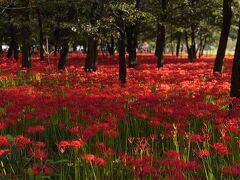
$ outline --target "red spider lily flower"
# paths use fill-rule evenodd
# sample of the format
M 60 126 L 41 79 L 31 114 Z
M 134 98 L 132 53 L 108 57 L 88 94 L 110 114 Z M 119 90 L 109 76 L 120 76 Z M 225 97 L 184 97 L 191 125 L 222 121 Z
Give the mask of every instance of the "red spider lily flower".
M 106 130 L 104 131 L 104 135 L 108 137 L 118 137 L 119 134 L 117 130 L 115 130 L 109 129 L 111 130 Z
M 226 167 L 224 167 L 222 171 L 223 171 L 223 173 L 235 176 L 238 176 L 239 178 L 240 174 L 240 165 L 238 164 L 234 165 L 233 165 Z
M 70 141 L 63 140 L 61 141 L 57 144 L 58 148 L 65 149 L 69 147 L 70 145 Z
M 93 161 L 94 164 L 98 166 L 104 166 L 106 163 L 105 159 L 99 157 L 95 157 Z
M 15 136 L 14 141 L 15 139 L 15 143 L 18 148 L 23 148 L 27 145 L 31 143 L 31 142 L 30 138 L 25 137 L 22 135 L 17 135 L 19 136 Z
M 148 124 L 151 126 L 156 127 L 160 126 L 161 123 L 160 122 L 158 119 L 159 118 L 151 118 L 149 122 L 148 120 Z
M 70 147 L 79 148 L 83 146 L 84 144 L 84 142 L 80 139 L 76 140 L 72 140 L 69 145 Z
M 45 164 L 44 164 L 42 168 L 43 173 L 47 175 L 49 175 L 53 174 L 54 171 L 53 168 Z
M 7 127 L 7 124 L 5 122 L 1 121 L 0 122 L 0 130 L 2 130 Z
M 202 136 L 197 134 L 192 134 L 194 135 L 189 135 L 191 136 L 187 138 L 187 141 L 190 142 L 202 142 L 203 140 Z
M 91 154 L 85 154 L 87 155 L 83 156 L 83 159 L 89 162 L 94 160 L 95 159 L 95 155 Z
M 41 125 L 36 125 L 38 126 L 33 126 L 28 128 L 27 131 L 27 133 L 33 134 L 41 132 L 44 132 L 45 131 L 45 127 Z
M 46 151 L 44 150 L 37 149 L 32 152 L 30 152 L 30 155 L 36 159 L 42 159 L 40 160 L 45 159 L 47 158 L 47 156 Z
M 179 159 L 180 157 L 179 153 L 175 150 L 169 150 L 166 152 L 165 153 L 167 156 L 167 158 L 172 159 Z
M 219 154 L 223 156 L 226 155 L 230 154 L 230 150 L 229 152 L 227 145 L 223 143 L 214 143 L 213 145 L 212 143 L 212 148 L 214 148 L 217 152 Z
M 194 161 L 190 161 L 186 163 L 186 169 L 189 170 L 196 170 L 200 168 L 201 166 L 198 162 Z
M 7 138 L 4 136 L 0 135 L 0 146 L 7 146 L 11 145 L 11 141 Z
M 0 156 L 1 156 L 7 152 L 9 152 L 9 149 L 0 149 Z
M 201 158 L 209 156 L 209 151 L 205 149 L 201 149 L 203 150 L 198 150 L 197 155 L 200 159 Z
M 38 141 L 34 143 L 34 147 L 37 148 L 45 148 L 46 144 L 45 143 L 41 141 Z
M 73 134 L 75 134 L 79 133 L 79 127 L 72 127 L 71 129 L 70 127 L 68 131 Z
M 31 167 L 31 169 L 34 175 L 36 176 L 40 175 L 41 169 L 38 167 L 34 165 L 34 166 Z

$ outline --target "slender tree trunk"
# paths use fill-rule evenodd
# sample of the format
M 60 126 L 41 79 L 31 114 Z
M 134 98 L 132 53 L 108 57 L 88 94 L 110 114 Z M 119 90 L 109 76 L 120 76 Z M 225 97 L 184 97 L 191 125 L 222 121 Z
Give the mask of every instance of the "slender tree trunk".
M 64 42 L 63 42 L 61 51 L 60 52 L 60 57 L 58 65 L 58 69 L 60 70 L 64 69 L 64 68 L 66 64 L 66 60 L 69 49 L 68 42 L 66 41 Z
M 110 55 L 110 56 L 114 56 L 114 45 L 115 47 L 114 42 L 114 38 L 112 34 L 111 36 L 111 43 L 107 42 L 107 48 Z
M 124 84 L 126 83 L 126 67 L 125 52 L 125 34 L 124 32 L 120 32 L 119 47 L 119 79 L 123 85 Z
M 44 56 L 43 41 L 44 41 L 43 36 L 43 28 L 42 17 L 41 12 L 39 8 L 38 7 L 36 11 L 37 11 L 38 18 L 39 30 L 39 43 L 40 57 L 40 61 L 43 61 L 44 60 Z
M 192 28 L 191 35 L 191 54 L 192 60 L 196 59 L 197 50 L 196 49 L 195 35 L 194 28 Z
M 218 49 L 213 70 L 213 74 L 215 74 L 217 72 L 221 73 L 222 71 L 223 60 L 224 60 L 226 50 L 227 46 L 228 38 L 230 30 L 231 25 L 232 13 L 231 6 L 232 0 L 224 0 L 223 3 L 223 20 L 221 34 Z
M 31 68 L 31 33 L 30 22 L 30 18 L 29 9 L 27 9 L 23 11 L 23 17 L 24 21 L 23 21 L 21 29 L 23 41 L 22 46 L 22 67 L 25 68 Z M 27 7 L 29 6 L 29 0 L 24 0 L 24 6 Z
M 4 53 L 3 52 L 2 46 L 2 42 L 0 40 L 0 54 Z
M 129 55 L 128 60 L 128 66 L 130 67 L 134 67 L 138 64 L 136 64 L 137 53 L 138 39 L 138 28 L 139 24 L 138 22 L 134 25 L 129 25 L 125 27 L 127 40 L 127 51 Z M 140 0 L 136 0 L 135 3 L 135 8 L 136 10 L 140 10 Z
M 185 41 L 188 55 L 188 60 L 189 58 L 190 62 L 193 62 L 192 49 L 193 48 L 189 46 L 188 38 L 188 34 L 186 30 L 185 33 Z
M 239 22 L 239 26 L 237 42 L 235 51 L 235 55 L 233 61 L 232 71 L 231 84 L 230 96 L 233 97 L 240 98 L 240 20 Z
M 237 98 L 237 100 L 232 100 L 232 101 L 229 105 L 229 117 L 231 118 L 234 116 L 239 116 L 239 107 L 237 104 L 239 103 L 240 97 L 240 20 L 239 22 L 239 28 L 238 33 L 237 42 L 235 50 L 235 53 L 233 61 L 232 71 L 231 82 L 230 93 L 230 97 L 235 98 Z
M 97 51 L 98 41 L 94 36 L 90 35 L 88 39 L 88 44 L 87 55 L 85 63 L 85 69 L 84 67 L 85 72 L 89 72 L 96 71 L 97 59 L 97 53 L 98 53 Z
M 181 40 L 181 35 L 182 37 L 181 32 L 177 32 L 177 41 L 176 52 L 176 56 L 179 57 L 180 50 Z
M 14 27 L 11 23 L 10 26 L 10 35 L 11 39 L 9 48 L 7 54 L 7 58 L 11 58 L 12 56 L 13 55 L 14 55 L 14 59 L 17 60 L 18 60 L 18 49 L 16 39 L 16 30 L 15 25 Z
M 158 24 L 158 34 L 157 39 L 158 45 L 157 45 L 159 49 L 157 51 L 157 66 L 158 68 L 163 67 L 164 61 L 163 52 L 164 54 L 165 42 L 165 26 L 160 24 Z
M 136 53 L 136 48 L 134 42 L 134 36 L 135 26 L 131 25 L 127 26 L 126 25 L 126 29 L 127 43 L 127 51 L 129 55 L 128 60 L 128 66 L 130 67 L 134 67 L 134 65 L 136 58 L 135 53 L 136 55 L 135 51 Z
M 166 33 L 165 26 L 162 24 L 158 23 L 157 28 L 158 26 L 157 42 L 156 47 L 157 45 L 156 52 L 155 51 L 157 58 L 157 66 L 158 68 L 163 67 L 164 61 L 163 52 L 164 54 L 165 44 Z M 167 0 L 162 0 L 161 2 L 160 0 L 161 6 L 161 8 L 164 13 L 165 13 L 167 6 Z M 166 14 L 164 14 L 161 19 L 162 21 L 163 22 L 164 22 L 166 18 Z
M 59 38 L 60 36 L 60 31 L 59 27 L 55 29 L 54 34 L 55 45 L 54 46 L 54 56 L 56 56 L 58 51 Z

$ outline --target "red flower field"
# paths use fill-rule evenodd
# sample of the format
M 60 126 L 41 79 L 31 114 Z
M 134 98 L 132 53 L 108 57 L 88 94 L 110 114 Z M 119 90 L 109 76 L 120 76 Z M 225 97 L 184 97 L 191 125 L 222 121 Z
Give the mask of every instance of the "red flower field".
M 33 68 L 29 70 L 21 69 L 20 63 L 13 60 L 6 59 L 4 54 L 0 59 L 0 156 L 1 164 L 0 169 L 1 177 L 8 179 L 34 179 L 34 177 L 50 179 L 124 179 L 182 179 L 222 179 L 239 177 L 240 163 L 240 130 L 239 126 L 240 118 L 236 112 L 230 112 L 231 120 L 228 111 L 232 57 L 226 58 L 223 75 L 213 76 L 212 72 L 214 57 L 205 57 L 190 64 L 187 59 L 166 56 L 166 65 L 161 69 L 156 68 L 156 58 L 150 54 L 138 54 L 138 67 L 128 69 L 127 85 L 120 85 L 118 78 L 118 57 L 99 57 L 98 71 L 91 73 L 85 73 L 83 67 L 85 55 L 73 53 L 68 56 L 67 66 L 64 71 L 57 71 L 57 59 L 53 57 L 48 61 L 40 62 L 37 55 L 33 61 Z

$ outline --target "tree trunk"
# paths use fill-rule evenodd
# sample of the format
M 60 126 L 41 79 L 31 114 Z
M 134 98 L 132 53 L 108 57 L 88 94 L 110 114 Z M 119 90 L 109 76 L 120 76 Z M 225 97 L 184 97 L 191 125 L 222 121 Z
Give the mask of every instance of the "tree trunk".
M 176 52 L 176 56 L 179 57 L 180 50 L 181 40 L 181 35 L 182 37 L 181 32 L 177 32 L 177 41 Z
M 94 36 L 90 35 L 88 39 L 88 44 L 87 55 L 85 63 L 85 69 L 84 67 L 85 72 L 89 72 L 96 71 L 97 60 L 97 56 L 98 52 L 97 51 L 98 41 Z
M 136 49 L 134 40 L 135 26 L 131 25 L 127 26 L 126 25 L 126 29 L 127 43 L 127 51 L 129 56 L 128 59 L 128 65 L 129 67 L 133 67 L 135 66 L 136 56 Z
M 27 9 L 23 11 L 23 18 L 24 20 L 22 24 L 22 31 L 21 29 L 23 41 L 22 46 L 22 67 L 25 68 L 31 68 L 31 33 L 30 22 L 30 18 L 29 9 Z M 28 7 L 29 5 L 29 0 L 25 0 L 24 2 L 24 6 Z
M 240 20 L 239 22 L 239 26 L 237 42 L 235 51 L 235 55 L 233 61 L 232 71 L 231 84 L 230 96 L 233 97 L 240 98 Z
M 12 56 L 13 55 L 14 55 L 14 59 L 17 60 L 18 60 L 18 49 L 16 41 L 16 30 L 14 26 L 12 25 L 14 24 L 10 24 L 10 35 L 11 39 L 9 48 L 7 54 L 7 58 L 11 58 Z
M 192 28 L 191 33 L 191 54 L 192 60 L 196 59 L 197 50 L 196 49 L 195 35 L 194 28 Z
M 2 46 L 2 42 L 0 40 L 0 54 L 4 53 L 3 52 Z
M 43 28 L 42 19 L 41 12 L 39 8 L 37 8 L 38 21 L 39 27 L 39 43 L 40 57 L 40 61 L 43 61 L 44 60 L 44 56 L 43 41 L 44 41 L 43 38 Z
M 227 46 L 228 38 L 230 30 L 231 25 L 232 13 L 231 6 L 232 0 L 224 0 L 223 3 L 223 20 L 221 34 L 218 48 L 217 55 L 215 61 L 213 72 L 214 75 L 217 72 L 221 73 L 222 71 L 223 59 L 224 59 Z
M 114 38 L 112 34 L 111 37 L 111 43 L 107 42 L 107 48 L 110 55 L 110 56 L 114 56 Z
M 156 56 L 157 54 L 157 66 L 158 68 L 163 67 L 164 61 L 163 52 L 164 54 L 165 42 L 165 26 L 160 24 L 158 24 L 158 34 L 157 39 L 158 45 L 157 43 L 158 48 L 157 52 Z
M 158 23 L 157 27 L 158 31 L 157 37 L 156 52 L 155 51 L 157 58 L 157 66 L 158 68 L 163 67 L 164 61 L 163 52 L 164 54 L 165 44 L 166 33 L 165 26 L 163 24 Z M 166 12 L 167 4 L 167 0 L 163 0 L 158 2 L 162 3 L 161 4 L 161 8 L 164 13 L 161 18 L 162 23 L 165 21 L 166 17 L 165 10 Z
M 58 47 L 60 34 L 60 30 L 59 27 L 55 29 L 54 34 L 55 43 L 54 48 L 54 56 L 56 56 L 58 51 Z
M 119 79 L 123 85 L 124 84 L 126 83 L 126 67 L 125 52 L 125 32 L 120 32 L 119 47 Z
M 66 41 L 62 44 L 62 48 L 60 52 L 60 57 L 58 65 L 58 69 L 60 70 L 64 69 L 66 62 L 67 55 L 69 50 L 68 42 Z
M 192 51 L 191 47 L 189 47 L 188 36 L 188 34 L 186 30 L 185 32 L 185 41 L 188 55 L 188 60 L 189 58 L 190 62 L 193 62 L 193 58 L 192 54 L 191 50 Z
M 240 95 L 240 20 L 239 23 L 239 28 L 238 33 L 237 42 L 235 50 L 235 53 L 233 61 L 232 71 L 231 82 L 230 93 L 230 97 L 234 98 L 238 98 L 232 101 L 229 105 L 229 117 L 232 118 L 235 116 L 237 117 L 238 116 L 239 118 L 239 104 L 238 106 Z

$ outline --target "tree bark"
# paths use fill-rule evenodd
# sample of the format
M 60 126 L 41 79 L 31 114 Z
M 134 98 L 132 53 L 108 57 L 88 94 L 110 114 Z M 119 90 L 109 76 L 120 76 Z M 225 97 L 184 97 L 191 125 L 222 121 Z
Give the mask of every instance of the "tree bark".
M 67 55 L 69 50 L 68 42 L 66 41 L 64 41 L 62 45 L 62 48 L 60 52 L 60 57 L 58 65 L 58 69 L 61 70 L 65 68 Z
M 156 45 L 156 51 L 155 53 L 157 57 L 157 66 L 158 68 L 163 67 L 164 61 L 163 52 L 164 54 L 165 44 L 166 33 L 165 26 L 162 24 L 158 23 L 157 28 L 158 29 Z M 161 18 L 162 22 L 164 22 L 166 18 L 166 14 L 165 13 L 167 6 L 167 0 L 158 1 L 161 3 L 161 8 L 164 13 L 163 14 Z
M 158 45 L 157 43 L 158 48 L 157 52 L 156 56 L 157 54 L 157 66 L 158 68 L 163 67 L 164 61 L 163 52 L 164 54 L 165 42 L 165 26 L 160 24 L 158 24 L 158 34 L 157 39 Z
M 195 35 L 194 28 L 191 28 L 191 52 L 192 62 L 195 58 L 196 59 L 197 50 L 196 49 Z
M 240 20 L 239 22 L 239 26 L 237 42 L 235 50 L 235 55 L 233 60 L 232 73 L 231 82 L 230 97 L 233 97 L 240 98 Z
M 58 47 L 60 34 L 60 29 L 61 28 L 57 27 L 54 32 L 54 38 L 55 42 L 54 49 L 54 56 L 56 56 L 58 51 Z
M 16 27 L 13 26 L 13 24 L 10 24 L 10 29 L 9 27 L 10 35 L 11 39 L 9 48 L 7 54 L 7 58 L 11 58 L 13 54 L 15 60 L 18 60 L 18 48 L 16 40 Z
M 228 38 L 230 30 L 231 25 L 232 13 L 231 6 L 232 0 L 224 0 L 223 3 L 223 20 L 221 34 L 218 49 L 213 70 L 213 74 L 215 74 L 217 72 L 221 73 L 222 71 L 223 60 L 224 60 L 226 50 L 227 46 Z
M 238 117 L 239 117 L 239 106 L 240 90 L 240 20 L 239 23 L 239 28 L 238 32 L 236 48 L 235 49 L 235 53 L 233 61 L 232 71 L 231 80 L 230 93 L 230 97 L 234 98 L 238 98 L 236 99 L 232 99 L 232 100 L 229 105 L 229 118 Z
M 139 24 L 137 21 L 137 23 L 133 25 L 129 25 L 125 27 L 126 34 L 127 40 L 127 51 L 129 55 L 128 60 L 128 66 L 130 67 L 134 67 L 138 64 L 136 64 L 137 53 L 138 39 L 138 28 Z M 141 0 L 136 0 L 135 3 L 135 8 L 136 10 L 140 10 L 140 8 Z
M 27 10 L 24 10 L 22 15 L 24 20 L 24 23 L 23 21 L 21 29 L 23 41 L 22 46 L 22 67 L 25 68 L 31 68 L 31 33 L 30 22 L 30 18 L 29 9 L 25 9 Z M 29 0 L 25 0 L 24 2 L 24 6 L 27 7 L 29 6 Z
M 176 52 L 176 56 L 179 57 L 180 50 L 181 40 L 182 33 L 181 32 L 177 32 L 177 41 Z
M 126 83 L 126 66 L 125 51 L 125 32 L 120 32 L 119 47 L 119 79 L 123 85 L 124 84 Z
M 192 54 L 191 50 L 192 51 L 191 47 L 189 45 L 188 38 L 188 34 L 186 30 L 185 32 L 185 41 L 188 55 L 188 60 L 189 58 L 190 62 L 193 62 L 193 58 Z
M 127 51 L 129 56 L 128 57 L 128 65 L 129 67 L 133 67 L 135 66 L 136 56 L 136 52 L 135 39 L 134 35 L 135 37 L 135 31 L 136 25 L 130 25 L 125 27 L 126 31 L 127 43 Z
M 88 44 L 87 55 L 85 63 L 85 69 L 84 67 L 85 72 L 89 72 L 96 71 L 97 59 L 97 54 L 98 54 L 97 50 L 98 44 L 98 40 L 92 35 L 90 35 L 88 39 Z
M 39 8 L 38 7 L 36 11 L 37 11 L 38 18 L 39 30 L 39 43 L 40 57 L 40 61 L 43 61 L 44 60 L 44 56 L 43 41 L 44 41 L 43 38 L 43 26 L 41 12 Z
M 115 47 L 114 42 L 114 38 L 112 34 L 111 37 L 111 41 L 110 39 L 111 43 L 107 42 L 107 48 L 110 55 L 110 56 L 114 56 L 114 45 Z

